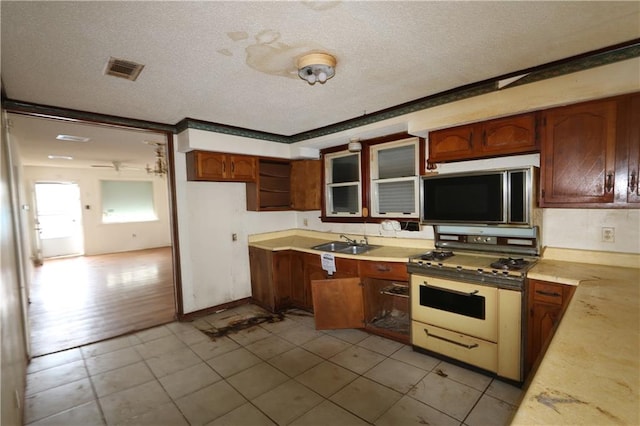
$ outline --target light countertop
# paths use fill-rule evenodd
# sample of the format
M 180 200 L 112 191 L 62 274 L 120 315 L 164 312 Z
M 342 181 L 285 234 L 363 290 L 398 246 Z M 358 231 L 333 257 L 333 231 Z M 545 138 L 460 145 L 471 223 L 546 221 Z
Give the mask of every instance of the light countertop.
M 529 278 L 578 286 L 572 299 L 538 368 L 525 386 L 525 393 L 512 421 L 512 425 L 564 425 L 568 424 L 595 425 L 613 424 L 640 425 L 640 256 L 635 254 L 612 254 L 569 249 L 549 249 L 544 251 L 542 258 L 528 273 Z M 335 234 L 292 232 L 257 236 L 250 239 L 249 245 L 270 250 L 292 249 L 313 253 L 321 253 L 310 248 L 315 245 L 339 239 Z M 404 262 L 410 257 L 434 248 L 431 241 L 389 241 L 370 239 L 370 243 L 383 246 L 363 255 L 339 255 L 355 259 Z
M 411 241 L 406 242 L 398 241 L 392 241 L 386 242 L 379 238 L 369 237 L 369 244 L 379 246 L 363 254 L 353 255 L 338 253 L 332 253 L 337 257 L 342 257 L 360 260 L 394 262 L 402 262 L 406 263 L 410 257 L 418 255 L 433 248 L 432 244 L 421 242 L 425 247 L 419 247 Z M 249 245 L 255 247 L 274 251 L 287 250 L 291 249 L 304 252 L 316 254 L 324 253 L 321 251 L 313 250 L 312 247 L 327 242 L 340 240 L 339 235 L 325 234 L 318 233 L 317 235 L 306 233 L 309 235 L 296 235 L 294 234 L 264 239 L 250 239 Z M 351 236 L 359 241 L 363 236 Z M 397 243 L 393 246 L 389 243 Z
M 578 286 L 574 295 L 538 368 L 528 386 L 512 423 L 516 425 L 564 425 L 568 424 L 595 425 L 615 424 L 636 425 L 640 423 L 640 269 L 542 259 L 529 273 L 527 277 Z

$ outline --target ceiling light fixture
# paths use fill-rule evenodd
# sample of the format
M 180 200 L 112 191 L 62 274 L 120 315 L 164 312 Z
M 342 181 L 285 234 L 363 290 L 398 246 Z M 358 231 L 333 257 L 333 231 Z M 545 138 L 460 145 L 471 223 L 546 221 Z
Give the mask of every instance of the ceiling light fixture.
M 360 152 L 362 149 L 362 145 L 359 140 L 359 138 L 352 138 L 349 143 L 348 146 L 348 150 L 351 152 Z
M 72 156 L 60 155 L 48 155 L 48 159 L 52 159 L 53 160 L 57 159 L 68 160 L 72 160 L 73 158 Z
M 336 59 L 331 55 L 324 53 L 311 53 L 299 58 L 297 64 L 299 77 L 306 81 L 311 85 L 315 84 L 317 82 L 324 84 L 328 79 L 332 78 L 335 74 Z
M 64 141 L 81 142 L 86 142 L 90 141 L 90 137 L 84 137 L 69 135 L 60 134 L 55 138 L 58 140 Z

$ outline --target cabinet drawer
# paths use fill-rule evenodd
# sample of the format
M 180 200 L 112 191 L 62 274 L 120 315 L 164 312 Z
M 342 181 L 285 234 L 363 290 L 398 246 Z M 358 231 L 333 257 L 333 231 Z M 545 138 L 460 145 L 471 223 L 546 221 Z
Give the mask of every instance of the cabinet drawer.
M 386 279 L 391 279 L 403 281 L 408 281 L 408 276 L 406 263 L 394 262 L 361 261 L 360 261 L 360 275 L 364 277 L 368 277 Z
M 563 301 L 563 290 L 562 286 L 550 283 L 537 282 L 533 281 L 531 289 L 534 301 L 558 305 L 562 305 Z
M 444 355 L 489 371 L 496 372 L 498 365 L 498 349 L 497 344 L 488 342 L 468 336 L 416 321 L 412 321 L 412 344 L 439 354 Z

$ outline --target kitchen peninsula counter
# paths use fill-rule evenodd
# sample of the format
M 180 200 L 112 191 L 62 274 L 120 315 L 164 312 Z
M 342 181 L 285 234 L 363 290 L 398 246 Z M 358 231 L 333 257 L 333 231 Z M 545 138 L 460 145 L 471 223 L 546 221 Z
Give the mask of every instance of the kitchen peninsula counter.
M 579 286 L 574 295 L 539 366 L 525 387 L 526 391 L 512 421 L 512 425 L 564 425 L 569 424 L 592 425 L 616 424 L 635 425 L 640 424 L 640 308 L 640 272 L 637 255 L 620 255 L 610 263 L 624 266 L 609 266 L 558 260 L 554 253 L 545 253 L 542 258 L 528 273 L 529 278 Z M 595 252 L 567 250 L 569 260 L 581 259 L 584 263 L 594 259 Z

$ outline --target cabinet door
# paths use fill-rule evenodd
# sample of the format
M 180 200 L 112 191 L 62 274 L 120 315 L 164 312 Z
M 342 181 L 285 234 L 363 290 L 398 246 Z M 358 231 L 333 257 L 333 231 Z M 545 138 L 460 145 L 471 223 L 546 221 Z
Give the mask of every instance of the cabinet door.
M 336 272 L 330 276 L 322 267 L 320 255 L 306 253 L 304 256 L 304 270 L 303 274 L 304 278 L 304 303 L 302 307 L 306 309 L 313 309 L 313 294 L 311 288 L 311 282 L 317 280 L 358 277 L 358 260 L 335 257 Z
M 594 102 L 549 110 L 544 112 L 544 125 L 541 155 L 541 206 L 548 207 L 573 204 L 577 205 L 593 203 L 609 203 L 613 201 L 615 177 L 616 105 L 614 101 Z
M 529 344 L 528 369 L 531 369 L 533 365 L 542 351 L 546 341 L 550 338 L 554 327 L 557 323 L 560 316 L 561 309 L 559 306 L 536 302 L 531 308 L 530 315 L 531 322 L 529 332 Z
M 313 280 L 311 284 L 313 296 L 313 304 L 316 329 L 321 330 L 328 329 L 351 328 L 364 328 L 364 312 L 362 288 L 360 278 L 343 278 L 341 279 Z
M 462 126 L 430 132 L 428 145 L 429 149 L 428 156 L 428 163 L 434 163 L 446 161 L 468 159 L 473 158 L 474 153 L 473 148 L 473 144 L 474 137 L 478 137 L 477 133 L 478 131 L 474 125 Z
M 537 359 L 542 356 L 554 332 L 555 328 L 572 297 L 575 290 L 574 286 L 536 280 L 529 280 L 528 310 L 529 314 L 529 319 L 527 335 L 527 348 L 525 362 L 525 367 L 527 372 L 531 370 Z
M 187 178 L 191 181 L 196 181 L 200 180 L 205 181 L 217 181 L 224 180 L 227 176 L 228 172 L 226 164 L 227 159 L 225 154 L 221 153 L 208 152 L 204 151 L 192 151 L 187 153 Z
M 535 114 L 524 114 L 490 121 L 483 124 L 482 142 L 478 148 L 480 155 L 505 155 L 538 151 L 539 147 L 537 143 L 536 132 L 536 118 Z
M 291 265 L 291 304 L 297 307 L 306 309 L 310 309 L 313 307 L 306 301 L 306 291 L 305 268 L 305 255 L 302 253 L 294 251 L 292 252 L 290 261 Z
M 273 253 L 273 261 L 272 265 L 273 271 L 273 282 L 275 297 L 275 309 L 278 310 L 285 309 L 291 305 L 292 284 L 291 275 L 291 251 L 279 251 Z
M 322 160 L 297 160 L 291 162 L 291 205 L 294 210 L 321 210 L 322 172 Z
M 229 159 L 229 166 L 230 170 L 228 174 L 230 178 L 236 181 L 249 182 L 254 182 L 256 179 L 256 158 L 251 156 L 233 155 Z
M 251 282 L 252 298 L 254 302 L 263 307 L 272 311 L 276 311 L 274 289 L 272 280 L 273 272 L 273 268 L 272 251 L 249 246 L 249 250 L 250 270 Z
M 617 175 L 616 183 L 617 195 L 617 201 L 624 203 L 630 203 L 630 207 L 637 208 L 640 201 L 640 95 L 635 95 L 621 101 L 619 105 L 619 147 L 616 167 L 621 171 Z

